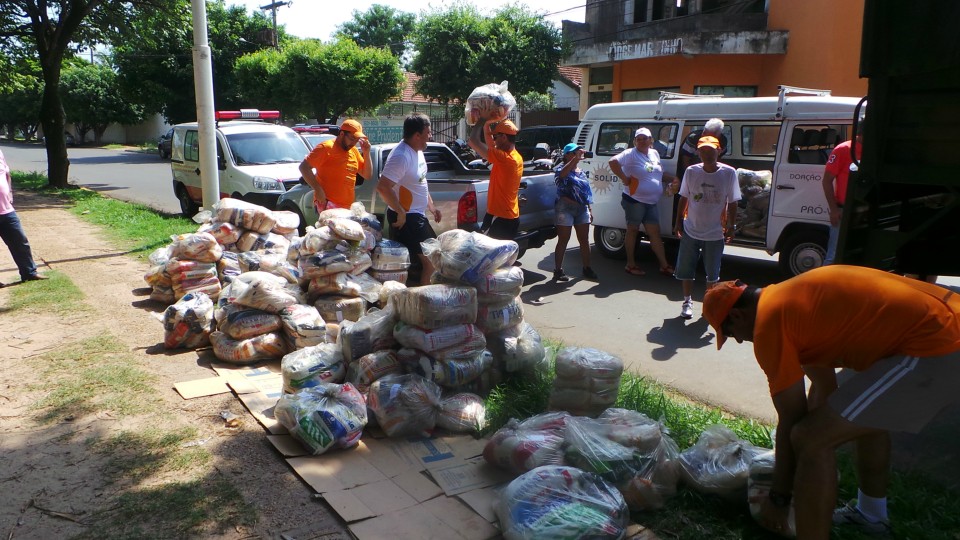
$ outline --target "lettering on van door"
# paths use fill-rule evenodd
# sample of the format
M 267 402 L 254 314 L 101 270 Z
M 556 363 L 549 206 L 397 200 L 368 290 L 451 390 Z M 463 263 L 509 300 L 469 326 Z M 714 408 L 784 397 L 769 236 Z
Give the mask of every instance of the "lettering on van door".
M 587 175 L 594 193 L 599 194 L 607 193 L 611 191 L 621 189 L 618 185 L 620 182 L 619 178 L 614 174 L 606 163 L 595 167 L 593 171 L 585 171 Z

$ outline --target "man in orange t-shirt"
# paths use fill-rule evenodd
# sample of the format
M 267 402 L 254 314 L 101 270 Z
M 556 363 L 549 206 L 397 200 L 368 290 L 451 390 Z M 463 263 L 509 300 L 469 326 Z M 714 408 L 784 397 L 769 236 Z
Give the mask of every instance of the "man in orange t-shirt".
M 515 148 L 515 140 L 518 129 L 512 121 L 506 119 L 488 118 L 477 122 L 473 128 L 468 143 L 481 157 L 488 160 L 492 165 L 487 198 L 487 209 L 481 228 L 489 237 L 506 240 L 514 240 L 519 229 L 519 191 L 523 170 L 523 158 Z M 484 140 L 479 139 L 482 130 Z
M 369 179 L 372 174 L 372 162 L 369 157 L 370 145 L 359 121 L 347 119 L 341 125 L 337 137 L 317 145 L 300 164 L 299 168 L 303 178 L 314 191 L 314 204 L 318 213 L 329 208 L 349 208 L 354 201 L 356 180 L 358 174 L 364 179 Z
M 779 417 L 776 434 L 776 459 L 770 497 L 764 502 L 758 520 L 767 528 L 785 535 L 791 497 L 795 502 L 797 537 L 808 539 L 828 539 L 832 524 L 854 524 L 869 532 L 890 532 L 885 501 L 890 461 L 889 430 L 916 432 L 958 396 L 956 388 L 960 380 L 960 296 L 942 287 L 869 268 L 835 265 L 815 269 L 783 282 L 760 289 L 738 282 L 723 282 L 706 292 L 702 312 L 717 333 L 718 349 L 729 335 L 739 342 L 753 341 L 756 360 L 767 375 L 771 396 Z M 857 504 L 834 509 L 837 479 L 835 449 L 847 441 L 856 441 L 860 490 Z M 811 381 L 809 393 L 805 392 L 804 376 Z M 838 382 L 836 368 L 845 368 Z

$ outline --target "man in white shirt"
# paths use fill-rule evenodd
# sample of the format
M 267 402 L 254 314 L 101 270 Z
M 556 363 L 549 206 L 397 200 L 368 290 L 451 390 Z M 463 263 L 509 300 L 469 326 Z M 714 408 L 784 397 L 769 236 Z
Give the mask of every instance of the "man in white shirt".
M 687 320 L 693 317 L 692 291 L 698 259 L 703 256 L 708 290 L 718 283 L 724 245 L 734 237 L 735 229 L 737 202 L 742 198 L 735 168 L 718 162 L 721 141 L 711 135 L 699 138 L 697 149 L 701 162 L 690 166 L 685 171 L 679 192 L 680 197 L 674 232 L 681 238 L 676 267 L 675 277 L 682 281 L 684 299 L 680 315 Z
M 403 139 L 390 153 L 381 172 L 377 190 L 388 206 L 387 220 L 391 228 L 391 238 L 405 245 L 412 256 L 417 256 L 422 264 L 421 285 L 429 284 L 434 270 L 432 263 L 423 253 L 420 242 L 429 238 L 437 238 L 425 212 L 430 212 L 436 223 L 440 223 L 441 215 L 429 193 L 427 178 L 428 167 L 423 153 L 432 135 L 430 120 L 424 113 L 413 113 L 404 120 Z

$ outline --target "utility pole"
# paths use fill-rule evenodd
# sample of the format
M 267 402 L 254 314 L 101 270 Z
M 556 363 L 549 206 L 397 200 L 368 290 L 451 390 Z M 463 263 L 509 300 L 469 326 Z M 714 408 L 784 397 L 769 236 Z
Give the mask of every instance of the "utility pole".
M 276 50 L 278 47 L 277 19 L 276 14 L 278 8 L 292 5 L 292 1 L 281 1 L 277 0 L 265 6 L 260 6 L 260 9 L 264 11 L 268 10 L 272 10 L 273 34 L 273 45 Z

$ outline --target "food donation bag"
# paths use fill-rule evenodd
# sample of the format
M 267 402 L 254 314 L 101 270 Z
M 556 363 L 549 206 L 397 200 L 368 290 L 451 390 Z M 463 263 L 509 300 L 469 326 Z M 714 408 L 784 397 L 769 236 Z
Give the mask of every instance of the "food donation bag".
M 280 423 L 314 455 L 319 455 L 332 448 L 348 448 L 357 444 L 367 423 L 367 411 L 362 394 L 350 384 L 321 383 L 317 386 L 303 389 L 295 394 L 285 394 L 280 397 L 273 413 Z

